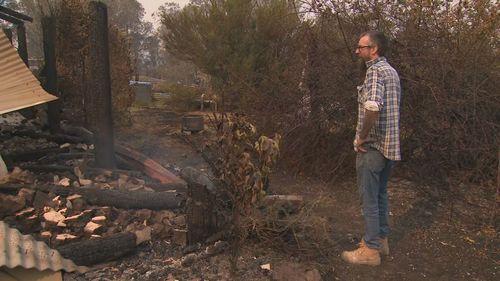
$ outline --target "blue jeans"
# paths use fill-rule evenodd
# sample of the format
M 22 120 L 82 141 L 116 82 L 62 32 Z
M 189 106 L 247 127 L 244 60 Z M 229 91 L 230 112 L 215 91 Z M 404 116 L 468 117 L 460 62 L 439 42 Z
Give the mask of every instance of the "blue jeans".
M 357 178 L 359 190 L 366 230 L 363 240 L 369 248 L 379 249 L 379 238 L 386 238 L 390 232 L 388 220 L 389 214 L 389 210 L 387 188 L 388 179 L 394 163 L 393 161 L 386 158 L 377 150 L 373 148 L 367 148 L 367 153 L 357 152 L 356 164 Z

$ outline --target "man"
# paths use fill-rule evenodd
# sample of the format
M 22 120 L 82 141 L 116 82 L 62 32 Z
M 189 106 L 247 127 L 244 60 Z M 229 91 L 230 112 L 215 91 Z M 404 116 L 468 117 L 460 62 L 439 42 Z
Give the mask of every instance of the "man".
M 356 166 L 358 184 L 366 231 L 359 248 L 353 251 L 344 251 L 341 256 L 348 263 L 357 264 L 380 265 L 380 254 L 389 255 L 388 237 L 389 233 L 388 217 L 389 215 L 388 206 L 387 183 L 394 161 L 401 160 L 399 132 L 399 116 L 401 92 L 399 77 L 396 71 L 387 62 L 384 56 L 387 50 L 387 40 L 383 33 L 376 31 L 369 31 L 361 35 L 355 53 L 365 62 L 367 69 L 365 80 L 362 86 L 358 86 L 358 119 L 354 144 L 354 149 L 357 153 Z

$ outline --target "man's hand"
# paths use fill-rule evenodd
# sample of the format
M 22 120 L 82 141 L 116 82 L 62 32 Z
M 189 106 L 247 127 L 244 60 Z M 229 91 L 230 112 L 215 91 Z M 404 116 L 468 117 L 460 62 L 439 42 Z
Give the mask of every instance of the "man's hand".
M 368 151 L 362 146 L 365 144 L 374 142 L 374 140 L 368 139 L 362 139 L 358 136 L 356 136 L 356 138 L 354 142 L 354 149 L 357 153 L 358 152 L 366 153 Z
M 363 148 L 364 143 L 365 144 L 375 142 L 375 140 L 369 138 L 369 133 L 375 124 L 378 119 L 379 115 L 379 111 L 373 111 L 366 109 L 365 112 L 365 117 L 362 124 L 362 130 L 358 133 L 354 142 L 355 151 L 357 152 L 361 152 L 365 153 L 367 149 Z

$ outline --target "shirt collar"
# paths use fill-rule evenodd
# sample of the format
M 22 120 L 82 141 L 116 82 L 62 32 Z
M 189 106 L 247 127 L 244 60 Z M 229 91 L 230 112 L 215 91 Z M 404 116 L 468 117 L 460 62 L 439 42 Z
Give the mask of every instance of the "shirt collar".
M 375 64 L 381 61 L 386 61 L 386 58 L 383 56 L 379 56 L 379 57 L 370 61 L 366 62 L 367 69 L 368 68 L 369 68 Z

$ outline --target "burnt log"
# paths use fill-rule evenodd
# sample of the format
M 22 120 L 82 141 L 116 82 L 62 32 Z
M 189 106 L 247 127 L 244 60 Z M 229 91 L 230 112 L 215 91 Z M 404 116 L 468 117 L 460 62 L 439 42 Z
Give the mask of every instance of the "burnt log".
M 62 256 L 73 261 L 75 264 L 88 266 L 104 262 L 112 261 L 123 257 L 134 252 L 136 248 L 136 235 L 132 233 L 119 233 L 104 238 L 94 239 L 78 242 L 68 244 L 58 247 L 57 249 Z
M 140 178 L 144 177 L 143 173 L 139 171 L 132 170 L 112 169 L 97 168 L 93 167 L 85 166 L 86 167 L 82 167 L 82 171 L 86 176 L 91 177 L 92 177 L 100 175 L 107 175 L 113 177 L 117 177 L 121 174 L 133 177 Z
M 21 168 L 32 172 L 36 172 L 57 173 L 69 173 L 73 174 L 73 168 L 69 166 L 57 165 L 21 165 Z
M 4 194 L 13 195 L 17 195 L 20 190 L 27 186 L 24 184 L 19 184 L 7 183 L 3 183 L 5 184 L 0 184 L 0 193 Z
M 77 136 L 85 141 L 85 143 L 89 144 L 93 143 L 93 139 L 94 137 L 92 132 L 83 127 L 76 126 L 72 126 L 64 123 L 60 125 L 62 129 L 66 134 Z
M 185 199 L 181 193 L 171 192 L 154 192 L 132 191 L 124 191 L 100 189 L 92 186 L 87 188 L 61 187 L 53 185 L 37 186 L 44 192 L 52 192 L 57 195 L 68 196 L 72 194 L 77 194 L 82 195 L 85 200 L 92 205 L 103 206 L 109 206 L 126 209 L 142 209 L 157 210 L 174 209 L 183 207 Z
M 35 138 L 41 138 L 54 142 L 58 144 L 71 143 L 83 143 L 84 141 L 85 140 L 79 137 L 62 134 L 61 133 L 51 134 L 30 130 L 16 130 L 12 132 L 10 132 L 10 135 L 26 137 Z
M 49 148 L 45 149 L 40 149 L 31 151 L 27 151 L 13 152 L 3 155 L 6 159 L 8 159 L 13 162 L 19 162 L 34 161 L 51 154 L 56 154 L 65 153 L 69 152 L 69 148 Z
M 83 159 L 92 159 L 94 158 L 94 154 L 93 153 L 81 152 L 76 152 L 74 153 L 63 153 L 55 155 L 54 155 L 47 157 L 51 160 L 64 160 Z
M 170 192 L 152 192 L 130 191 L 127 192 L 115 190 L 88 189 L 83 194 L 84 198 L 91 204 L 102 206 L 113 206 L 117 208 L 132 209 L 144 209 L 157 210 L 181 208 L 185 198 L 178 193 Z
M 170 191 L 175 191 L 184 192 L 184 194 L 187 190 L 187 186 L 185 184 L 181 183 L 168 183 L 164 184 L 160 183 L 146 182 L 146 184 L 145 185 L 150 188 L 157 192 Z
M 81 188 L 67 187 L 46 184 L 44 185 L 38 185 L 30 187 L 47 193 L 52 192 L 57 195 L 68 196 L 74 194 L 80 194 L 87 201 L 91 204 L 99 206 L 110 206 L 118 208 L 131 209 L 141 209 L 160 210 L 182 208 L 185 202 L 185 197 L 182 193 L 176 192 L 152 192 L 130 191 L 105 190 L 94 187 Z M 0 184 L 0 193 L 11 195 L 16 195 L 23 187 L 31 188 L 23 184 L 15 184 L 7 183 L 5 184 Z
M 127 147 L 122 145 L 116 144 L 115 149 L 116 153 L 130 166 L 142 171 L 149 176 L 157 180 L 161 183 L 185 183 L 184 181 L 166 169 L 158 163 L 152 159 L 146 156 L 139 152 Z

